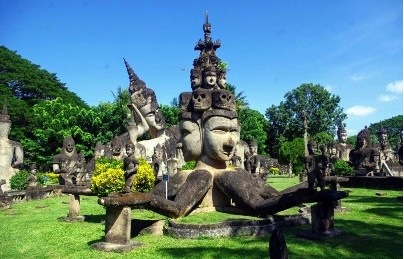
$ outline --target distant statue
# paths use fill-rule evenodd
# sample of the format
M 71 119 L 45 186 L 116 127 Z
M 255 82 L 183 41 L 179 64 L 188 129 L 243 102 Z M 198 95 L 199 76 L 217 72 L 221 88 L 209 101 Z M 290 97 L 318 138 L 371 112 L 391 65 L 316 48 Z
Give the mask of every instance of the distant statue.
M 328 164 L 328 159 L 325 153 L 325 149 L 323 145 L 321 147 L 321 154 L 317 154 L 317 146 L 314 141 L 310 141 L 307 145 L 309 155 L 305 157 L 304 165 L 307 173 L 308 182 L 308 186 L 310 189 L 314 189 L 315 183 L 317 179 L 317 187 L 318 185 L 322 191 L 325 187 L 325 172 L 327 168 Z
M 76 150 L 75 143 L 72 137 L 66 137 L 63 142 L 63 146 L 60 154 L 58 154 L 54 157 L 52 162 L 53 170 L 56 174 L 59 174 L 59 184 L 64 185 L 72 185 L 76 183 L 76 176 L 80 168 L 80 164 L 78 155 Z
M 86 161 L 85 157 L 83 153 L 79 153 L 78 156 L 77 172 L 76 179 L 76 184 L 79 185 L 83 185 L 84 183 L 88 183 L 88 176 L 86 168 Z
M 242 162 L 242 161 L 241 157 L 237 155 L 237 149 L 235 149 L 234 153 L 230 161 L 230 165 L 234 167 L 235 168 L 241 168 Z
M 251 174 L 254 174 L 259 173 L 260 169 L 260 158 L 257 153 L 258 149 L 258 146 L 256 141 L 254 140 L 252 140 L 249 145 L 250 155 L 249 159 L 250 161 L 250 166 Z
M 133 181 L 136 174 L 139 166 L 139 162 L 137 158 L 135 156 L 135 145 L 131 140 L 127 140 L 125 148 L 126 152 L 126 156 L 124 159 L 124 167 L 125 185 L 124 192 L 126 193 L 130 193 L 132 188 Z
M 345 128 L 344 124 L 340 123 L 337 130 L 338 141 L 337 150 L 339 159 L 346 161 L 349 161 L 349 153 L 352 148 L 347 142 L 347 132 Z
M 18 142 L 7 139 L 11 128 L 11 122 L 7 107 L 5 100 L 0 117 L 0 179 L 4 179 L 5 183 L 3 186 L 3 191 L 10 191 L 10 179 L 18 170 L 23 164 L 23 150 L 22 145 Z
M 37 180 L 37 175 L 36 177 L 37 170 L 35 164 L 32 164 L 30 168 L 30 172 L 27 178 L 28 185 L 27 188 L 37 187 L 36 186 L 38 185 Z
M 401 131 L 400 138 L 400 142 L 397 148 L 397 151 L 396 152 L 398 157 L 398 161 L 400 165 L 403 165 L 403 134 Z
M 390 174 L 391 175 L 390 167 L 392 166 L 394 158 L 394 154 L 393 150 L 388 141 L 388 135 L 386 129 L 380 124 L 377 132 L 377 136 L 379 143 L 379 157 L 378 166 L 381 172 Z
M 167 161 L 167 172 L 169 176 L 173 176 L 174 175 L 179 171 L 178 168 L 178 159 L 176 158 L 172 155 L 170 155 L 169 159 Z
M 372 175 L 376 168 L 377 164 L 376 158 L 377 154 L 377 149 L 370 147 L 370 133 L 367 127 L 362 130 L 357 134 L 356 144 L 354 149 L 350 151 L 349 156 L 349 162 L 351 166 L 353 166 L 356 175 Z
M 329 167 L 327 171 L 326 170 L 326 175 L 328 176 L 332 174 L 333 174 L 334 170 L 334 165 L 339 159 L 338 155 L 337 150 L 336 144 L 334 142 L 330 142 L 328 150 L 329 150 Z
M 156 175 L 156 180 L 161 181 L 164 173 L 166 173 L 165 170 L 166 170 L 165 165 L 163 158 L 163 148 L 162 148 L 159 143 L 154 149 L 154 153 L 152 157 L 152 163 L 154 171 L 155 177 Z
M 107 147 L 105 152 L 105 156 L 111 158 L 122 161 L 125 155 L 124 152 L 122 140 L 117 136 L 115 136 L 112 141 L 111 141 Z
M 0 196 L 3 196 L 4 194 L 2 187 L 2 186 L 6 184 L 6 180 L 2 179 L 0 181 Z

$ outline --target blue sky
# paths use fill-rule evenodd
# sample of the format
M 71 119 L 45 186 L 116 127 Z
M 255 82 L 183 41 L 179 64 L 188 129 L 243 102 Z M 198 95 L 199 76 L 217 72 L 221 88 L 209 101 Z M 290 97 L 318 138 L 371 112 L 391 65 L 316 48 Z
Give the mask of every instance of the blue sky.
M 96 105 L 100 102 L 112 101 L 118 87 L 127 88 L 129 83 L 123 59 L 127 60 L 138 75 L 155 91 L 160 104 L 168 104 L 182 92 L 190 90 L 189 73 L 193 60 L 200 54 L 192 49 L 203 35 L 202 27 L 206 10 L 212 27 L 212 39 L 221 39 L 222 45 L 216 54 L 231 67 L 227 75 L 228 82 L 236 86 L 237 92 L 243 91 L 252 108 L 264 114 L 266 109 L 283 101 L 285 94 L 304 83 L 320 84 L 333 94 L 341 97 L 341 106 L 348 115 L 346 126 L 349 135 L 354 135 L 365 126 L 403 113 L 403 4 L 401 0 L 350 0 L 328 1 L 319 0 L 249 1 L 182 1 L 178 0 L 164 1 L 151 0 L 91 1 L 1 0 L 0 5 L 0 43 L 18 54 L 52 73 L 56 73 L 60 81 L 90 105 Z

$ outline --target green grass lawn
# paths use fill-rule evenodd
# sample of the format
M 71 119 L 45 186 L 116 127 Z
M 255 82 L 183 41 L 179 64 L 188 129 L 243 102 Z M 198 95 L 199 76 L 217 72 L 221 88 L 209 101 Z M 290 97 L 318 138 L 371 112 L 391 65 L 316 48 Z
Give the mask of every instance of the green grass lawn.
M 86 221 L 78 223 L 71 223 L 58 221 L 59 217 L 67 216 L 69 197 L 63 195 L 45 199 L 14 204 L 11 209 L 0 210 L 0 258 L 53 258 L 94 258 L 98 259 L 109 258 L 268 258 L 268 244 L 269 236 L 255 237 L 203 238 L 192 240 L 146 234 L 133 237 L 133 239 L 143 243 L 143 247 L 125 253 L 103 252 L 92 249 L 89 244 L 102 241 L 104 234 L 104 219 L 105 209 L 97 203 L 97 197 L 81 196 L 81 214 L 86 216 Z M 343 235 L 323 241 L 312 241 L 297 237 L 298 233 L 310 230 L 310 225 L 282 228 L 287 244 L 290 258 L 317 258 L 338 259 L 351 258 L 358 259 L 403 258 L 403 212 L 402 201 L 397 201 L 397 196 L 402 196 L 402 191 L 386 191 L 367 189 L 352 189 L 349 196 L 343 200 L 342 204 L 348 211 L 335 213 L 335 219 L 336 229 L 343 231 Z M 297 178 L 274 178 L 268 179 L 269 183 L 279 190 L 283 189 L 298 182 Z M 144 219 L 164 219 L 164 217 L 156 213 L 144 210 L 133 210 L 133 217 Z M 206 217 L 215 220 L 226 219 L 228 215 L 221 213 L 206 213 Z M 190 215 L 189 221 L 197 221 L 204 217 L 200 215 Z M 377 196 L 376 192 L 386 194 L 385 196 Z M 297 212 L 297 209 L 287 210 Z

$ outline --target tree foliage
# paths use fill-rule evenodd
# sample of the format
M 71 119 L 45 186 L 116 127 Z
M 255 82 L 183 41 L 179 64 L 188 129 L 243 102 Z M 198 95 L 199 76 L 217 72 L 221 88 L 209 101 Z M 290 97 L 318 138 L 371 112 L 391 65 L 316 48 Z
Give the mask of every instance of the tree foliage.
M 168 128 L 179 123 L 179 118 L 180 110 L 178 106 L 172 104 L 174 104 L 173 102 L 170 106 L 168 105 L 160 105 L 159 108 L 165 119 L 167 129 Z
M 391 118 L 382 121 L 378 123 L 373 123 L 368 127 L 371 134 L 376 136 L 380 126 L 384 126 L 382 127 L 387 131 L 388 139 L 388 140 L 390 144 L 393 148 L 396 148 L 400 142 L 400 136 L 402 135 L 403 129 L 403 115 L 398 115 Z
M 273 105 L 267 109 L 265 115 L 269 122 L 267 132 L 269 141 L 274 149 L 270 149 L 270 154 L 276 157 L 278 156 L 278 152 L 276 148 L 279 148 L 279 136 L 283 136 L 289 141 L 304 135 L 304 118 L 306 118 L 308 132 L 309 136 L 313 136 L 320 132 L 326 132 L 334 137 L 335 133 L 335 128 L 338 123 L 348 118 L 339 105 L 340 97 L 330 94 L 322 85 L 307 83 L 309 84 L 303 84 L 295 89 L 285 94 L 285 101 L 283 101 L 277 106 Z
M 281 142 L 279 150 L 279 162 L 283 164 L 287 164 L 291 163 L 293 167 L 293 172 L 296 173 L 301 172 L 303 169 L 303 162 L 305 151 L 304 139 L 302 138 L 296 138 L 291 141 L 288 141 L 284 139 Z
M 58 153 L 63 145 L 64 137 L 71 136 L 75 141 L 78 152 L 82 152 L 88 157 L 92 155 L 92 148 L 94 144 L 94 133 L 99 127 L 101 121 L 97 114 L 92 110 L 66 103 L 63 99 L 58 97 L 57 99 L 44 101 L 33 106 L 33 120 L 35 125 L 32 138 L 26 138 L 21 141 L 23 145 L 25 154 L 25 159 L 31 162 L 36 162 L 43 165 L 49 163 L 54 155 Z
M 4 46 L 0 46 L 0 96 L 5 99 L 0 102 L 6 101 L 10 118 L 12 122 L 12 126 L 9 138 L 22 142 L 24 149 L 24 153 L 28 152 L 28 158 L 34 158 L 31 153 L 34 148 L 36 140 L 33 134 L 37 125 L 33 112 L 33 106 L 47 100 L 52 100 L 57 97 L 61 97 L 65 103 L 84 108 L 90 108 L 74 93 L 69 91 L 65 85 L 59 81 L 56 75 L 45 70 L 23 58 L 14 51 L 10 50 Z M 36 151 L 40 153 L 40 150 Z
M 238 111 L 239 122 L 241 127 L 240 132 L 240 138 L 245 141 L 249 142 L 254 139 L 257 141 L 258 149 L 258 153 L 262 155 L 266 155 L 266 130 L 267 122 L 264 116 L 259 112 L 255 110 L 248 108 L 243 108 Z

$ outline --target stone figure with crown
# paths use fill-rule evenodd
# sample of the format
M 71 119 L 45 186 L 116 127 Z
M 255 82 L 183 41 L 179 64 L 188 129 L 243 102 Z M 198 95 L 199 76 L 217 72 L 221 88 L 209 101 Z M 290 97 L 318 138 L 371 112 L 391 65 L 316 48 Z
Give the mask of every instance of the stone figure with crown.
M 196 161 L 195 169 L 185 172 L 178 172 L 168 182 L 162 182 L 156 185 L 150 193 L 142 194 L 132 193 L 130 197 L 125 196 L 113 195 L 101 199 L 99 203 L 111 207 L 117 204 L 124 206 L 132 206 L 141 204 L 158 213 L 174 218 L 185 216 L 195 209 L 202 208 L 234 208 L 257 215 L 266 215 L 278 212 L 305 202 L 311 202 L 327 199 L 341 199 L 347 195 L 343 192 L 329 192 L 318 194 L 315 190 L 307 188 L 307 183 L 302 183 L 280 192 L 268 185 L 259 177 L 254 177 L 241 168 L 226 167 L 235 152 L 236 145 L 240 140 L 240 129 L 234 96 L 231 92 L 224 89 L 224 80 L 226 76 L 226 70 L 220 65 L 221 61 L 216 55 L 216 50 L 221 46 L 220 41 L 210 39 L 211 27 L 207 16 L 203 26 L 204 40 L 199 40 L 195 47 L 200 53 L 198 58 L 194 60 L 191 72 L 191 91 L 179 94 L 180 112 L 179 130 L 181 134 L 179 140 L 185 161 Z M 145 105 L 149 105 L 148 110 L 152 112 L 153 121 L 157 124 L 159 116 L 157 106 L 152 109 L 152 104 L 155 100 L 154 93 L 144 87 L 136 87 L 132 91 L 132 100 L 140 111 Z
M 337 132 L 338 139 L 338 143 L 336 146 L 339 159 L 346 161 L 349 161 L 349 152 L 351 151 L 352 147 L 351 145 L 347 143 L 347 132 L 345 128 L 345 125 L 341 122 L 338 127 Z
M 349 162 L 353 167 L 356 175 L 363 176 L 368 175 L 372 175 L 376 171 L 377 163 L 376 156 L 377 158 L 377 149 L 371 147 L 370 143 L 370 133 L 367 126 L 358 133 L 356 141 L 355 148 L 349 152 Z
M 4 100 L 3 108 L 0 117 L 0 180 L 4 180 L 3 191 L 10 191 L 10 179 L 18 170 L 23 164 L 23 150 L 22 145 L 18 142 L 7 139 L 11 128 L 11 121 L 9 116 L 6 102 Z
M 194 60 L 191 72 L 191 92 L 184 92 L 179 95 L 180 111 L 180 120 L 179 127 L 181 134 L 180 140 L 185 161 L 196 160 L 196 168 L 189 172 L 178 172 L 168 183 L 167 200 L 165 196 L 165 183 L 157 184 L 152 191 L 148 207 L 157 212 L 174 218 L 187 215 L 198 206 L 219 208 L 230 207 L 233 201 L 237 208 L 256 214 L 272 214 L 304 202 L 315 201 L 317 196 L 313 189 L 304 188 L 304 183 L 282 192 L 279 192 L 267 184 L 260 178 L 254 177 L 240 168 L 228 168 L 227 164 L 233 155 L 237 144 L 240 140 L 240 128 L 237 115 L 234 94 L 224 89 L 224 81 L 226 72 L 221 65 L 221 61 L 216 55 L 216 51 L 220 46 L 220 41 L 212 41 L 210 36 L 211 27 L 207 17 L 204 26 L 204 40 L 199 40 L 194 50 L 200 50 L 199 58 Z M 102 203 L 107 204 L 116 202 L 117 197 L 103 199 Z M 347 195 L 338 191 L 333 197 L 343 198 Z M 221 83 L 217 78 L 221 78 Z M 141 202 L 146 202 L 143 198 Z

